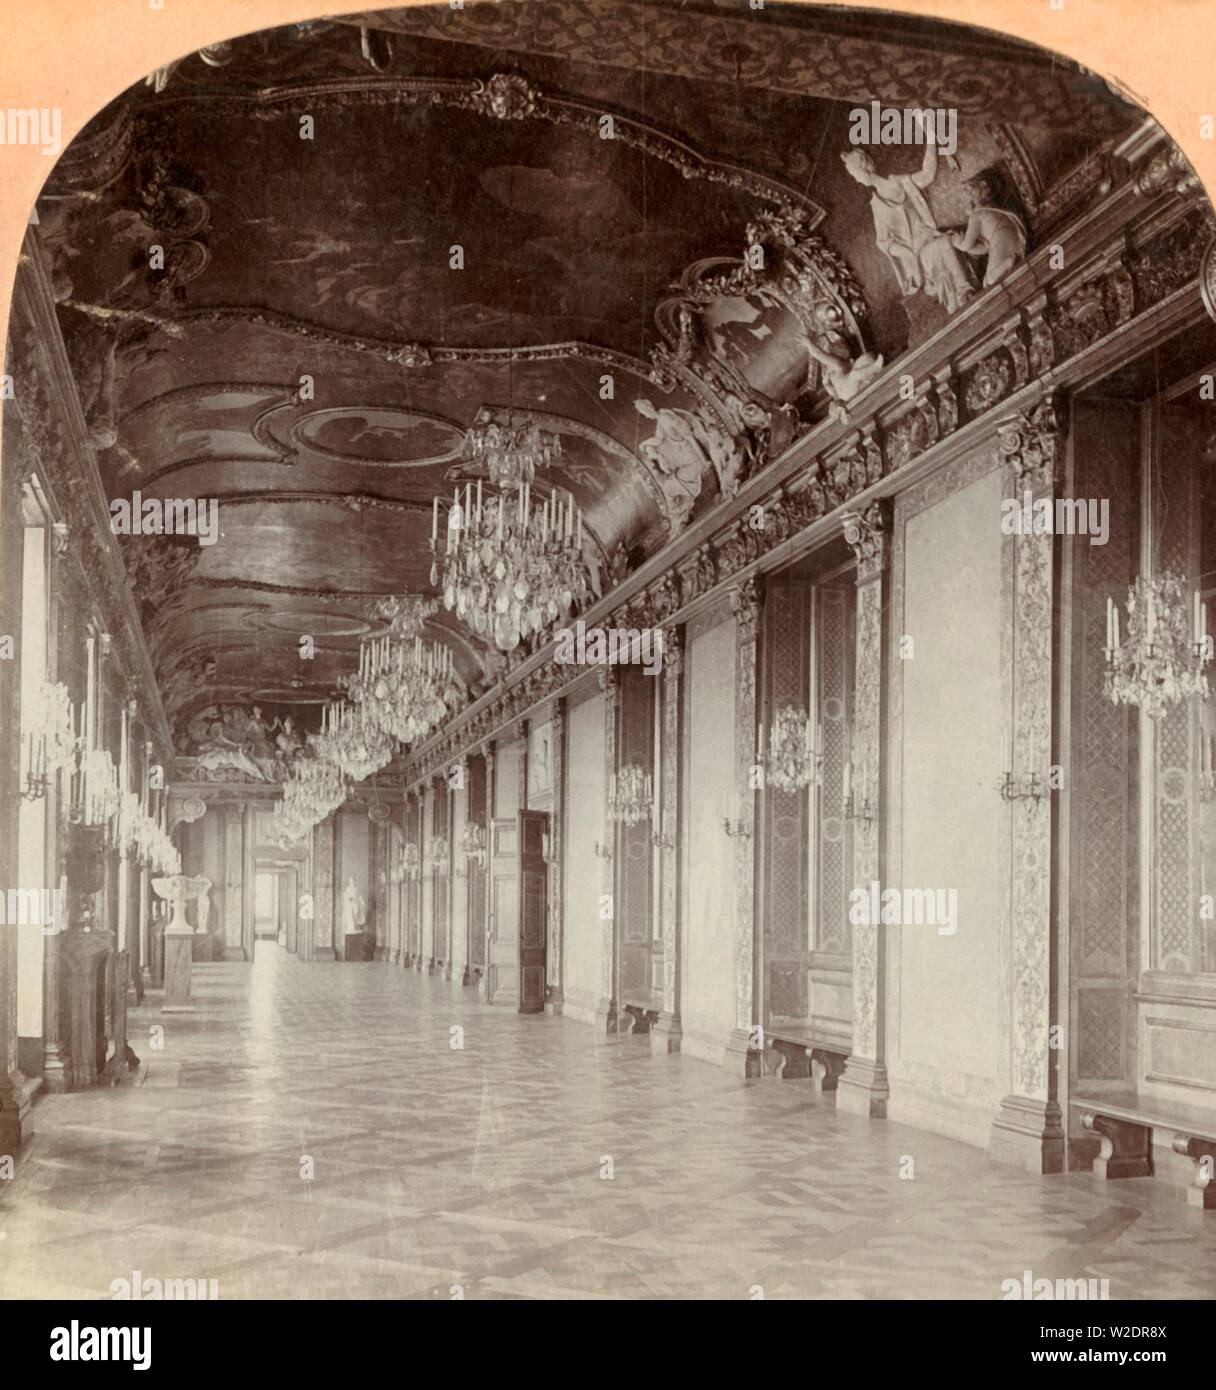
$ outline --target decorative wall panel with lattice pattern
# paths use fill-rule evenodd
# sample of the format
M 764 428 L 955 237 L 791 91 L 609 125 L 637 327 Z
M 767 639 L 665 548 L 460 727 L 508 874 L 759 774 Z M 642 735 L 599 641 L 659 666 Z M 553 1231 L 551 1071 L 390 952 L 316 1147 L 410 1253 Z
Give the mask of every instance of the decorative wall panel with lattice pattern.
M 786 792 L 769 785 L 765 794 L 765 948 L 767 1013 L 770 1027 L 785 1022 L 803 1023 L 808 1015 L 807 976 L 808 893 L 807 836 L 808 791 Z M 810 612 L 809 586 L 807 580 L 783 577 L 770 579 L 766 587 L 764 622 L 765 700 L 764 730 L 771 730 L 778 711 L 789 704 L 804 712 L 808 709 Z

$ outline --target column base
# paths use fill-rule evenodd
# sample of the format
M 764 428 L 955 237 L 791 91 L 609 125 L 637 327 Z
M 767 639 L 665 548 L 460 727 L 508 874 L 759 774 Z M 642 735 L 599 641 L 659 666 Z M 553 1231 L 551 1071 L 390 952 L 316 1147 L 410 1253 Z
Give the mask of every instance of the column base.
M 223 956 L 224 961 L 238 961 L 245 962 L 248 958 L 243 947 L 237 947 L 225 946 Z
M 334 948 L 328 946 L 315 948 L 313 959 L 319 962 L 332 962 L 336 960 L 336 954 Z
M 846 1059 L 844 1071 L 838 1078 L 835 1092 L 837 1110 L 872 1119 L 886 1119 L 889 1093 L 886 1065 L 872 1059 L 851 1056 Z
M 43 1070 L 44 1089 L 50 1094 L 64 1094 L 68 1089 L 68 1067 L 58 1043 L 48 1044 L 44 1055 Z
M 735 1027 L 731 1032 L 727 1040 L 723 1065 L 729 1073 L 748 1079 L 761 1077 L 762 1072 L 762 1055 L 752 1045 L 752 1034 L 750 1030 Z
M 650 1048 L 652 1055 L 669 1055 L 678 1054 L 681 1048 L 682 1028 L 678 1014 L 664 1011 L 660 1012 L 657 1019 L 650 1029 Z
M 0 1156 L 16 1156 L 25 1145 L 32 1139 L 34 1132 L 32 1121 L 32 1099 L 35 1088 L 21 1074 L 13 1074 L 5 1078 L 0 1076 Z
M 1011 1164 L 1038 1175 L 1057 1174 L 1065 1171 L 1065 1138 L 1061 1123 L 1060 1107 L 1054 1102 L 1010 1096 L 1004 1099 L 993 1122 L 989 1143 L 989 1154 L 998 1161 Z
M 602 999 L 596 1003 L 593 1026 L 597 1043 L 603 1044 L 607 1042 L 610 1036 L 615 1035 L 618 1030 L 618 1018 L 616 1005 L 613 1001 Z
M 544 1012 L 550 1016 L 562 1016 L 564 1005 L 563 995 L 561 987 L 549 986 L 547 992 L 544 1008 Z

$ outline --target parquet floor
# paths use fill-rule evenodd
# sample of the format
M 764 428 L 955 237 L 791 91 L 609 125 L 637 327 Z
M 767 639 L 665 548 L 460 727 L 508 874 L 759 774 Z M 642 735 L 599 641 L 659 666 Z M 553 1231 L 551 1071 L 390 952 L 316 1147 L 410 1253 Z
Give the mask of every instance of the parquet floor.
M 35 1112 L 36 1137 L 11 1182 L 0 1182 L 0 1296 L 108 1298 L 115 1279 L 218 1279 L 222 1298 L 635 1298 L 776 1298 L 998 1298 L 1003 1278 L 1109 1278 L 1112 1298 L 1208 1298 L 1216 1288 L 1216 1226 L 1200 1214 L 1147 1193 L 1143 1180 L 1098 1186 L 1087 1174 L 1041 1179 L 993 1164 L 980 1150 L 903 1126 L 840 1115 L 799 1081 L 741 1081 L 689 1057 L 651 1057 L 644 1039 L 620 1038 L 598 1047 L 589 1028 L 570 1020 L 512 1015 L 480 1005 L 469 991 L 384 964 L 305 965 L 264 944 L 255 963 L 195 966 L 193 1014 L 162 1017 L 154 1006 L 132 1012 L 131 1039 L 145 1066 L 131 1086 L 40 1099 Z M 899 1178 L 900 1156 L 914 1156 L 915 1179 Z M 165 1027 L 163 1050 L 149 1045 L 153 1025 Z M 453 1025 L 463 1029 L 463 1048 L 451 1047 Z

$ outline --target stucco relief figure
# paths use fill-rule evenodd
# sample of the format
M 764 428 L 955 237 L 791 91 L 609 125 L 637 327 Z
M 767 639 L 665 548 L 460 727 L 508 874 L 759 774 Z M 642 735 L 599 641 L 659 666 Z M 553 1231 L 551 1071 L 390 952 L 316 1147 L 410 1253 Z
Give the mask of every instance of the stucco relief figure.
M 362 932 L 366 921 L 366 904 L 352 876 L 343 891 L 342 902 L 342 913 L 344 934 L 348 935 Z
M 883 355 L 866 351 L 855 353 L 853 344 L 845 332 L 844 316 L 836 305 L 820 304 L 814 312 L 815 329 L 801 339 L 808 354 L 808 377 L 815 363 L 821 369 L 824 388 L 831 400 L 830 415 L 836 419 L 847 419 L 847 405 L 884 369 Z
M 938 156 L 936 144 L 929 133 L 922 169 L 916 174 L 879 175 L 872 157 L 866 149 L 853 148 L 840 156 L 852 178 L 873 190 L 871 202 L 877 245 L 888 258 L 902 293 L 907 297 L 921 290 L 952 312 L 966 302 L 974 292 L 971 276 L 949 236 L 939 228 L 922 190 L 930 186 L 936 177 Z
M 202 885 L 198 899 L 197 913 L 198 923 L 197 930 L 199 934 L 207 934 L 210 911 L 209 891 L 212 885 L 210 880 L 203 876 L 195 880 L 197 884 Z
M 685 524 L 702 489 L 702 476 L 712 461 L 699 436 L 700 423 L 692 413 L 668 407 L 657 408 L 647 399 L 637 399 L 634 406 L 642 416 L 655 422 L 656 428 L 651 438 L 639 443 L 639 453 L 658 473 L 661 487 L 674 518 L 674 524 L 677 529 Z
M 988 259 L 983 280 L 984 288 L 995 284 L 1025 259 L 1027 235 L 1021 220 L 1011 212 L 993 205 L 993 190 L 990 180 L 981 174 L 967 181 L 965 186 L 969 201 L 969 218 L 965 231 L 950 238 L 959 251 L 972 256 L 986 255 Z
M 656 434 L 639 445 L 639 452 L 659 473 L 661 486 L 674 518 L 674 525 L 677 530 L 685 524 L 702 489 L 703 477 L 709 467 L 714 470 L 723 497 L 733 497 L 737 491 L 747 457 L 738 440 L 695 413 L 671 407 L 656 408 L 648 399 L 635 400 L 635 407 L 643 416 L 656 421 Z

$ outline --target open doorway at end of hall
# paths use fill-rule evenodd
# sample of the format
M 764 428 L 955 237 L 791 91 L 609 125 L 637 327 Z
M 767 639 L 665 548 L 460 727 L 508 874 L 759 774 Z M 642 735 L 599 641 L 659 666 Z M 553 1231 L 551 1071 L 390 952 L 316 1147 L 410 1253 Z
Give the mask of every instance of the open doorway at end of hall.
M 254 890 L 254 928 L 255 942 L 272 941 L 291 951 L 296 951 L 297 918 L 291 907 L 297 900 L 296 880 L 297 872 L 296 867 L 258 864 L 255 871 Z

